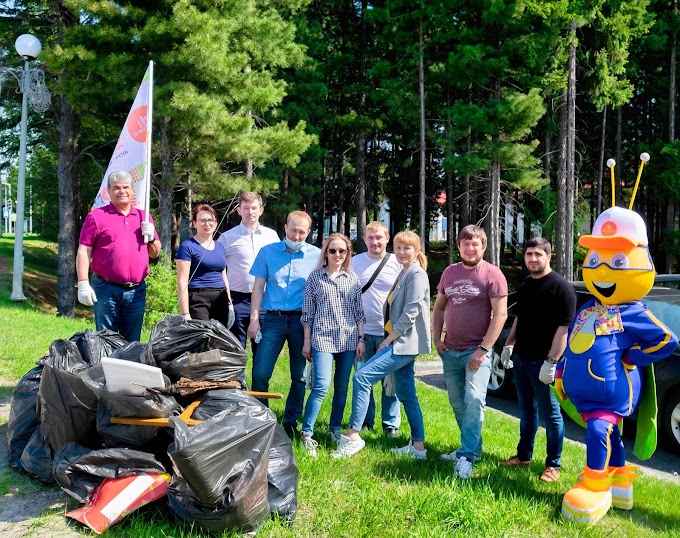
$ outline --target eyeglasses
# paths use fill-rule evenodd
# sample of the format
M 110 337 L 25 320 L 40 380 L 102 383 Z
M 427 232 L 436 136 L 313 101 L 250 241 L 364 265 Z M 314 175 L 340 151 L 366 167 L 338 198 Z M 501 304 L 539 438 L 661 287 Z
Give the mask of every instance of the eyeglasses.
M 211 219 L 201 219 L 197 221 L 200 225 L 213 225 L 217 222 L 215 220 Z
M 347 250 L 346 249 L 342 249 L 328 248 L 327 250 L 331 255 L 335 255 L 336 253 L 341 255 L 345 255 L 347 252 Z

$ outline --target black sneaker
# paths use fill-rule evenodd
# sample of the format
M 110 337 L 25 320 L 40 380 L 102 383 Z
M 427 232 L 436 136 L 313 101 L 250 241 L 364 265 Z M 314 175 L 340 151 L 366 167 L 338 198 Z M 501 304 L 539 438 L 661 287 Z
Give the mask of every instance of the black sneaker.
M 384 429 L 384 433 L 386 437 L 391 438 L 396 438 L 399 436 L 398 431 L 396 428 L 392 427 L 385 427 Z
M 300 433 L 298 429 L 297 425 L 284 425 L 283 427 L 286 434 L 291 440 L 295 438 L 299 438 L 300 437 Z

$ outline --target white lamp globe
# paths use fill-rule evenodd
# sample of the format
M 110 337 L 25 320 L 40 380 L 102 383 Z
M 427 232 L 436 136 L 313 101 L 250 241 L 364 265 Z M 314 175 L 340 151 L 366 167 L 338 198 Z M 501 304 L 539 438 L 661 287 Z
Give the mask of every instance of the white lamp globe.
M 15 49 L 20 56 L 26 60 L 33 60 L 38 57 L 42 48 L 39 39 L 30 34 L 24 34 L 19 36 L 15 42 Z

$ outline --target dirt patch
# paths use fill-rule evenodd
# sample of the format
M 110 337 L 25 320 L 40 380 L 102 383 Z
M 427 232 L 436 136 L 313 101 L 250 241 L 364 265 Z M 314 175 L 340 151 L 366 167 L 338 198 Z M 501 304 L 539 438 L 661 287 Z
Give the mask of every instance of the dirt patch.
M 10 486 L 10 492 L 0 497 L 0 535 L 4 538 L 20 538 L 36 536 L 44 536 L 64 538 L 77 538 L 87 533 L 79 532 L 69 523 L 69 519 L 64 517 L 64 513 L 76 505 L 59 487 L 44 488 L 36 483 L 33 490 L 21 491 L 19 487 Z M 0 397 L 0 422 L 4 422 L 0 428 L 0 477 L 17 472 L 10 468 L 8 458 L 7 429 L 7 420 L 9 416 L 9 396 Z M 10 483 L 20 481 L 9 479 Z

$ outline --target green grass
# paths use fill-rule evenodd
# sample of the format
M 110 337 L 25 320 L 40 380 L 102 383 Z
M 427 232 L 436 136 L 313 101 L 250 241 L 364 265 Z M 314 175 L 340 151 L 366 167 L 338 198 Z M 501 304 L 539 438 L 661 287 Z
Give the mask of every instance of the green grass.
M 320 441 L 319 460 L 311 460 L 296 441 L 294 445 L 300 471 L 297 518 L 291 526 L 271 520 L 258 533 L 258 537 L 424 537 L 627 536 L 676 537 L 680 531 L 680 485 L 647 477 L 640 478 L 635 484 L 635 508 L 628 512 L 612 509 L 598 525 L 589 529 L 566 523 L 560 518 L 559 509 L 563 494 L 575 481 L 585 462 L 583 447 L 565 442 L 561 481 L 549 485 L 537 479 L 542 470 L 541 455 L 545 453 L 545 437 L 541 429 L 537 438 L 536 460 L 529 469 L 507 469 L 497 464 L 514 453 L 518 435 L 518 421 L 492 409 L 487 410 L 484 431 L 484 458 L 476 465 L 473 480 L 461 481 L 453 477 L 451 464 L 439 460 L 439 455 L 459 446 L 459 434 L 445 393 L 418 382 L 417 388 L 425 420 L 428 460 L 418 462 L 390 456 L 389 448 L 406 444 L 408 428 L 406 418 L 402 418 L 401 439 L 387 439 L 379 432 L 365 432 L 366 449 L 349 460 L 333 460 L 329 455 L 332 447 L 328 434 L 330 395 L 326 398 L 317 423 L 315 437 Z M 8 300 L 8 289 L 0 291 L 0 366 L 5 377 L 5 391 L 41 356 L 53 339 L 70 337 L 73 333 L 92 326 L 89 321 L 60 319 L 40 312 L 26 304 L 15 304 Z M 162 501 L 133 514 L 107 532 L 110 537 L 206 537 L 211 535 L 189 524 L 177 522 Z M 34 490 L 24 477 L 5 467 L 0 472 L 0 494 L 24 495 Z M 272 391 L 286 392 L 289 384 L 287 377 L 287 356 L 281 355 L 271 386 Z M 46 530 L 51 517 L 62 517 L 57 515 L 36 519 L 35 534 Z M 272 401 L 272 409 L 281 419 L 284 401 Z M 5 426 L 0 426 L 0 434 L 4 435 Z M 345 416 L 349 416 L 349 401 Z

